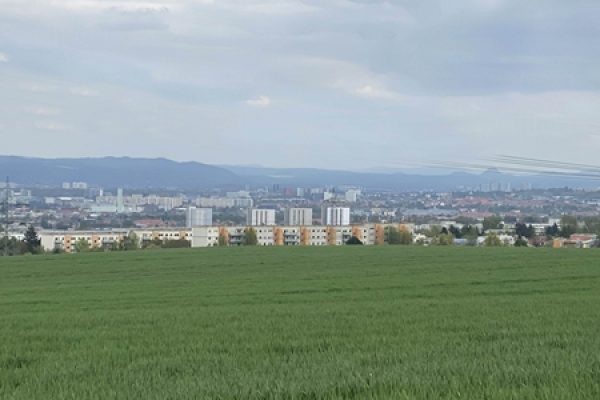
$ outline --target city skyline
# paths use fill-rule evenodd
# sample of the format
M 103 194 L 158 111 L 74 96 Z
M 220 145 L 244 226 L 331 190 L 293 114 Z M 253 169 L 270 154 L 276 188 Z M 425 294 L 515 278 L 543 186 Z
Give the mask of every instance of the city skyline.
M 426 160 L 463 160 L 474 155 L 485 158 L 498 153 L 575 162 L 593 162 L 600 139 L 600 116 L 595 112 L 600 81 L 597 45 L 599 6 L 593 2 L 579 1 L 576 8 L 562 1 L 463 0 L 450 2 L 352 1 L 247 0 L 197 1 L 45 1 L 23 2 L 6 0 L 0 12 L 0 126 L 4 154 L 50 157 L 115 156 L 164 157 L 180 161 L 192 160 L 212 164 L 256 164 L 281 167 L 326 167 L 332 162 L 345 169 L 388 167 Z

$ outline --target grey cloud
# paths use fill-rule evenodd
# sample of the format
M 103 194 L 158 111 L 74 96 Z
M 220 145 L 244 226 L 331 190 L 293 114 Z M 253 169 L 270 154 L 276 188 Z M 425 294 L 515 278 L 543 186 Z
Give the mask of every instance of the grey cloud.
M 334 0 L 94 1 L 34 1 L 27 6 L 17 0 L 7 0 L 0 15 L 0 52 L 9 62 L 1 62 L 0 116 L 4 122 L 1 130 L 17 137 L 51 127 L 68 129 L 69 135 L 82 138 L 60 148 L 56 155 L 88 155 L 97 152 L 169 157 L 221 163 L 261 163 L 329 166 L 325 160 L 335 160 L 337 167 L 354 166 L 347 155 L 359 151 L 366 166 L 397 162 L 398 157 L 462 157 L 464 152 L 483 155 L 500 147 L 510 154 L 513 141 L 521 141 L 523 153 L 569 151 L 555 158 L 596 158 L 592 151 L 543 140 L 544 132 L 559 137 L 562 133 L 585 139 L 594 134 L 600 121 L 587 107 L 597 108 L 600 79 L 599 5 L 597 1 L 435 0 Z M 7 149 L 16 154 L 42 154 L 52 145 L 42 140 L 25 145 L 16 138 Z M 85 138 L 108 135 L 126 145 L 117 150 L 106 145 L 87 147 Z M 34 110 L 60 110 L 60 121 L 40 121 L 38 130 L 30 121 L 31 115 L 52 116 Z M 165 149 L 161 142 L 172 136 L 196 145 Z M 338 148 L 335 155 L 328 154 L 327 148 Z

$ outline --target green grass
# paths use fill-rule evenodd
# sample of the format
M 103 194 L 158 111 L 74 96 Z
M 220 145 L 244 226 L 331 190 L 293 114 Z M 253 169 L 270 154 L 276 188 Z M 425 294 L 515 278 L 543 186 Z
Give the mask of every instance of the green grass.
M 439 399 L 600 399 L 600 251 L 584 250 L 381 247 L 332 247 L 326 248 L 229 248 L 6 258 L 0 258 L 0 399 Z

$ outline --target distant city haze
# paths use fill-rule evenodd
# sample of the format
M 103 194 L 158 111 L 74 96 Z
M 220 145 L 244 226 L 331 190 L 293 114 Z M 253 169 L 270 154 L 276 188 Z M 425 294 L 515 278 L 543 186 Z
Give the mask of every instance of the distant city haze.
M 0 154 L 46 157 L 74 157 L 107 156 L 164 157 L 175 160 L 234 165 L 252 164 L 275 167 L 307 167 L 354 170 L 400 167 L 433 160 L 466 161 L 504 154 L 572 162 L 596 163 L 600 139 L 600 23 L 600 7 L 597 1 L 455 0 L 451 1 L 269 0 L 124 1 L 108 0 L 2 0 L 0 6 Z

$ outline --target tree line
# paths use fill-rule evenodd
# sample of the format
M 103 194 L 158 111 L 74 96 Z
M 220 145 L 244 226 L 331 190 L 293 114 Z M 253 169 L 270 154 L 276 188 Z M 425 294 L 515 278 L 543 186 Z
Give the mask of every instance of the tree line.
M 41 246 L 41 242 L 33 225 L 30 225 L 24 235 L 23 241 L 13 237 L 2 237 L 0 240 L 0 255 L 6 254 L 10 256 L 29 254 L 40 254 L 44 252 Z

